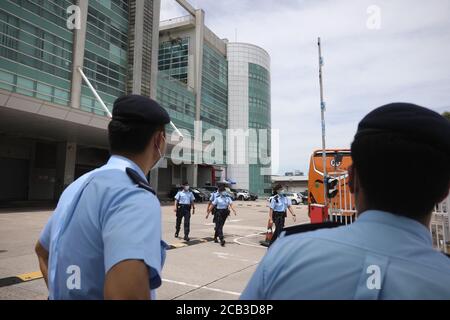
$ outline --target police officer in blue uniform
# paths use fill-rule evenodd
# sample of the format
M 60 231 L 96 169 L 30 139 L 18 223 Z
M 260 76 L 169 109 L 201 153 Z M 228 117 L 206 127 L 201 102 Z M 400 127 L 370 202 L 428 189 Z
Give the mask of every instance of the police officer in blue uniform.
M 218 189 L 218 195 L 214 197 L 214 199 L 212 202 L 212 208 L 210 208 L 207 214 L 206 219 L 208 219 L 209 215 L 215 207 L 216 210 L 214 215 L 215 229 L 214 242 L 218 242 L 217 238 L 221 239 L 220 240 L 221 246 L 225 246 L 225 242 L 223 232 L 223 228 L 226 220 L 230 213 L 230 208 L 236 216 L 236 212 L 232 204 L 232 199 L 227 193 L 224 185 L 220 185 Z
M 211 194 L 208 202 L 207 209 L 207 218 L 209 217 L 209 213 L 211 213 L 213 217 L 213 223 L 216 223 L 216 218 L 217 216 L 215 214 L 217 209 L 212 204 L 215 199 L 220 195 L 219 191 L 219 187 L 223 184 L 218 184 L 218 186 L 217 190 L 212 193 Z M 217 237 L 218 237 L 216 228 L 214 228 L 215 232 L 214 233 L 214 239 L 216 243 L 218 242 Z
M 161 274 L 167 246 L 161 239 L 161 210 L 159 201 L 145 177 L 165 153 L 165 125 L 170 122 L 169 114 L 156 102 L 140 95 L 128 95 L 117 99 L 113 105 L 112 119 L 108 127 L 111 157 L 105 165 L 84 175 L 68 186 L 61 196 L 57 206 L 41 234 L 36 246 L 40 267 L 49 290 L 49 299 L 155 299 L 155 289 L 161 285 Z
M 285 196 L 283 192 L 281 184 L 277 184 L 274 188 L 274 196 L 271 197 L 269 211 L 269 224 L 275 223 L 275 231 L 272 236 L 269 246 L 275 241 L 283 229 L 285 224 L 285 219 L 287 215 L 287 209 L 290 212 L 295 222 L 296 220 L 296 216 L 292 208 L 290 199 Z
M 190 191 L 188 182 L 183 182 L 181 191 L 180 189 L 175 196 L 175 200 L 174 202 L 175 206 L 174 210 L 176 214 L 176 228 L 175 237 L 178 238 L 181 226 L 182 219 L 184 219 L 184 240 L 189 241 L 191 209 L 192 207 L 192 214 L 195 214 L 195 206 L 194 204 L 195 198 L 192 192 Z
M 286 229 L 264 257 L 240 298 L 243 299 L 450 299 L 450 258 L 433 248 L 429 226 L 434 206 L 448 197 L 450 184 L 450 122 L 434 111 L 408 103 L 394 103 L 377 108 L 364 117 L 359 124 L 351 149 L 353 163 L 349 171 L 349 186 L 355 197 L 358 218 L 352 225 L 309 231 L 314 225 L 304 225 Z M 414 187 L 421 191 L 419 198 Z

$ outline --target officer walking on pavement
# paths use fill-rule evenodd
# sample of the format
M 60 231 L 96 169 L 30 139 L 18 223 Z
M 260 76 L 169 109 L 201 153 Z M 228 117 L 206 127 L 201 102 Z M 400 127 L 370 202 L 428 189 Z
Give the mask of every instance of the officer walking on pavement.
M 285 220 L 287 213 L 287 209 L 291 213 L 293 218 L 294 222 L 296 221 L 296 216 L 292 208 L 290 199 L 286 197 L 283 193 L 282 186 L 281 184 L 277 184 L 274 188 L 274 195 L 271 199 L 269 211 L 269 224 L 275 223 L 275 231 L 271 239 L 269 246 L 273 244 L 273 243 L 277 238 L 283 229 L 285 224 Z
M 236 216 L 236 212 L 232 204 L 232 199 L 227 193 L 224 185 L 220 185 L 218 189 L 218 194 L 212 202 L 212 208 L 210 208 L 207 214 L 206 219 L 208 219 L 209 215 L 214 208 L 216 209 L 214 216 L 215 228 L 214 242 L 218 242 L 217 238 L 221 239 L 220 240 L 221 246 L 225 246 L 225 242 L 223 232 L 223 228 L 226 220 L 230 213 L 230 208 Z
M 192 207 L 192 214 L 195 214 L 195 207 L 194 202 L 195 198 L 192 192 L 190 191 L 188 182 L 183 182 L 181 190 L 176 193 L 174 203 L 175 207 L 174 210 L 176 213 L 176 228 L 175 237 L 178 238 L 181 226 L 182 219 L 184 218 L 184 240 L 189 242 L 190 225 L 191 209 Z
M 165 153 L 165 125 L 171 121 L 168 113 L 156 102 L 140 95 L 128 95 L 117 99 L 113 105 L 112 117 L 108 129 L 111 157 L 105 165 L 80 177 L 65 189 L 54 212 L 42 232 L 36 246 L 40 268 L 49 290 L 49 299 L 155 299 L 155 291 L 161 284 L 161 272 L 164 262 L 167 245 L 161 239 L 161 209 L 159 201 L 145 177 Z
M 216 210 L 216 206 L 215 208 L 212 204 L 213 202 L 220 194 L 218 190 L 221 184 L 219 184 L 217 189 L 215 192 L 211 193 L 208 203 L 207 208 L 207 216 L 209 216 L 208 214 L 210 211 L 213 216 L 213 223 L 217 222 L 216 221 L 216 214 L 215 216 Z M 217 239 L 217 232 L 215 227 L 214 239 Z
M 301 299 L 407 299 L 450 299 L 450 258 L 434 249 L 429 226 L 435 206 L 448 197 L 450 185 L 450 121 L 434 111 L 409 103 L 392 103 L 373 110 L 361 120 L 351 146 L 352 164 L 348 171 L 348 185 L 355 198 L 357 218 L 353 224 L 332 228 L 322 223 L 327 228 L 305 233 L 315 225 L 300 225 L 286 229 L 263 258 L 243 293 L 240 299 Z M 418 186 L 421 191 L 420 198 L 410 186 Z

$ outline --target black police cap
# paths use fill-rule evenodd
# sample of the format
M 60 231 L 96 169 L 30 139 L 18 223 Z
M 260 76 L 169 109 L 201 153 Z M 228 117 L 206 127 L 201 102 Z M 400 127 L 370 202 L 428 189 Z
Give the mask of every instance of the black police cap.
M 147 97 L 139 95 L 132 94 L 130 95 L 122 96 L 115 100 L 113 107 L 112 118 L 113 120 L 117 120 L 126 123 L 137 123 L 157 125 L 164 125 L 170 123 L 170 117 L 166 110 L 155 101 Z
M 365 116 L 359 123 L 357 132 L 355 136 L 355 140 L 364 135 L 382 133 L 391 133 L 400 135 L 412 140 L 419 141 L 430 145 L 450 155 L 450 121 L 441 115 L 429 109 L 414 104 L 406 103 L 391 103 L 375 109 Z

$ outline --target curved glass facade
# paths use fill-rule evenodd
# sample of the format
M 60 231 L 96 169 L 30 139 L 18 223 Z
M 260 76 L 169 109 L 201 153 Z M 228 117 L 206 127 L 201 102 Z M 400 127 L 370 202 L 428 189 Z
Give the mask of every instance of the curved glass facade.
M 249 63 L 248 72 L 249 79 L 248 83 L 249 129 L 269 129 L 271 126 L 270 90 L 270 75 L 267 69 L 255 63 Z M 270 193 L 270 180 L 265 176 L 261 175 L 261 169 L 265 166 L 258 162 L 258 164 L 249 164 L 249 187 L 250 191 L 259 194 L 266 194 Z M 267 130 L 267 141 L 269 141 L 267 145 L 267 150 L 261 150 L 259 151 L 270 156 L 270 139 L 270 130 Z M 249 144 L 249 154 L 257 154 L 258 150 L 257 150 L 256 146 Z M 259 133 L 262 134 L 263 130 Z
M 249 135 L 258 134 L 258 145 L 252 138 L 247 145 L 233 146 L 234 154 L 240 155 L 245 154 L 245 163 L 239 163 L 238 159 L 230 159 L 231 163 L 228 166 L 227 177 L 237 182 L 236 187 L 249 190 L 260 195 L 270 194 L 270 177 L 264 168 L 270 168 L 270 163 L 265 166 L 262 156 L 266 158 L 271 156 L 270 137 L 271 120 L 270 85 L 270 58 L 266 51 L 259 47 L 245 43 L 227 43 L 227 53 L 229 69 L 229 129 L 249 131 Z M 261 139 L 263 135 L 267 135 L 265 139 Z

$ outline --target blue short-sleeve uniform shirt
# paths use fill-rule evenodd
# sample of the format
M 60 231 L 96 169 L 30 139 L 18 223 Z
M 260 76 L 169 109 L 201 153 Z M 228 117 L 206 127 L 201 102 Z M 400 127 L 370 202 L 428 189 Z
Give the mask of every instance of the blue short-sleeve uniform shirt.
M 178 191 L 176 195 L 175 194 L 175 199 L 177 200 L 179 204 L 192 204 L 190 203 L 194 202 L 195 198 L 192 192 L 191 191 L 187 191 L 183 190 L 182 191 Z
M 231 198 L 227 195 L 220 195 L 220 194 L 213 200 L 212 204 L 217 207 L 216 208 L 220 210 L 223 209 L 227 209 L 229 205 L 233 202 Z
M 450 299 L 450 258 L 432 248 L 432 240 L 429 229 L 417 221 L 385 212 L 372 210 L 365 212 L 351 225 L 330 229 L 325 229 L 285 236 L 284 232 L 270 248 L 258 267 L 241 296 L 241 299 L 284 299 L 288 300 L 303 299 Z
M 212 203 L 215 199 L 216 198 L 219 196 L 219 193 L 220 192 L 216 191 L 212 193 L 211 194 L 209 201 Z
M 82 176 L 69 186 L 63 193 L 55 210 L 40 236 L 40 242 L 49 252 L 49 299 L 103 299 L 105 275 L 115 265 L 124 260 L 132 259 L 143 260 L 149 268 L 149 281 L 152 299 L 155 299 L 155 289 L 161 285 L 161 272 L 164 262 L 167 245 L 161 240 L 161 212 L 159 200 L 151 192 L 137 187 L 124 170 L 129 167 L 137 172 L 145 180 L 145 175 L 139 167 L 129 159 L 113 155 L 106 165 Z
M 290 199 L 286 197 L 283 195 L 275 195 L 275 196 L 271 198 L 270 207 L 271 209 L 272 207 L 273 211 L 281 212 L 285 212 L 290 205 L 291 207 L 291 204 Z

